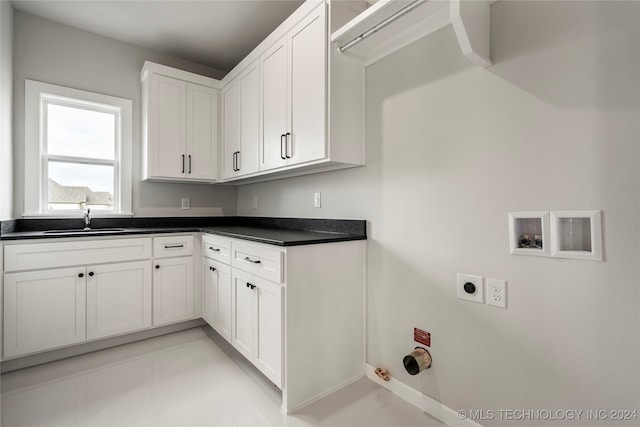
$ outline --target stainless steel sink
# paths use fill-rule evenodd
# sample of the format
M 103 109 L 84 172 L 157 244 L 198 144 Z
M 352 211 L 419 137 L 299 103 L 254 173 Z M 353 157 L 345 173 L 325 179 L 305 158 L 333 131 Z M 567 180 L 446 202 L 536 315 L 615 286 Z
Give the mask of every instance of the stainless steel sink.
M 85 229 L 80 228 L 78 229 L 69 229 L 51 230 L 43 231 L 43 234 L 93 234 L 109 232 L 121 232 L 127 230 L 124 228 L 107 228 Z

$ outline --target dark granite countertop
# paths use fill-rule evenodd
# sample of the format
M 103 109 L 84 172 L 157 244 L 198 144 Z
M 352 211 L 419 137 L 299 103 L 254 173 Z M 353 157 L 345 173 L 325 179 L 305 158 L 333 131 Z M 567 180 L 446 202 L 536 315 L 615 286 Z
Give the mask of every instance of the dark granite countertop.
M 201 232 L 280 246 L 292 246 L 366 239 L 366 221 L 360 220 L 307 219 L 289 218 L 239 217 L 176 217 L 174 218 L 143 218 L 111 219 L 101 218 L 92 220 L 92 229 L 88 232 L 81 229 L 78 219 L 37 219 L 2 221 L 0 225 L 0 240 L 14 240 L 51 239 L 75 237 L 95 237 L 168 233 Z
M 223 227 L 204 228 L 200 231 L 206 233 L 247 240 L 274 245 L 283 246 L 291 246 L 345 241 L 366 239 L 366 235 L 359 235 L 329 232 L 277 229 L 236 226 L 221 226 Z

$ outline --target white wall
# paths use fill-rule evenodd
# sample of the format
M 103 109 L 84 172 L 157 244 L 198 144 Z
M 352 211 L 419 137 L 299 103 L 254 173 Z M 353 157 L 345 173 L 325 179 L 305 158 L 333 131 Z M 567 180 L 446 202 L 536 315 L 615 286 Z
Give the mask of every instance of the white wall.
M 367 167 L 244 186 L 238 190 L 238 213 L 244 215 L 361 218 L 369 220 L 368 261 L 368 363 L 389 367 L 392 376 L 451 407 L 470 409 L 640 409 L 640 129 L 640 2 L 530 2 L 502 1 L 492 4 L 492 54 L 495 64 L 488 69 L 476 68 L 461 56 L 451 27 L 443 30 L 369 67 L 367 78 Z M 507 212 L 514 210 L 602 209 L 605 262 L 556 259 L 509 255 Z M 508 280 L 508 310 L 456 300 L 455 280 L 457 271 Z M 402 368 L 402 357 L 412 349 L 412 327 L 432 331 L 433 369 L 412 378 Z M 322 191 L 322 209 L 313 209 L 313 192 Z M 501 424 L 498 419 L 481 421 L 485 426 Z M 253 196 L 258 196 L 258 210 L 252 209 Z
M 13 89 L 12 85 L 13 35 L 13 10 L 9 1 L 0 1 L 0 220 L 13 219 L 13 173 L 12 132 L 12 103 Z
M 24 79 L 31 79 L 131 99 L 133 103 L 133 209 L 135 216 L 208 215 L 234 215 L 236 211 L 236 191 L 235 187 L 194 184 L 140 182 L 141 148 L 140 111 L 141 97 L 139 73 L 145 60 L 151 61 L 220 79 L 225 73 L 207 67 L 62 25 L 16 11 L 15 15 L 14 48 L 14 96 L 15 164 L 20 171 L 24 162 Z M 16 172 L 14 188 L 14 213 L 17 218 L 23 213 L 24 201 L 24 175 Z M 192 210 L 187 211 L 181 210 L 181 197 L 191 197 Z

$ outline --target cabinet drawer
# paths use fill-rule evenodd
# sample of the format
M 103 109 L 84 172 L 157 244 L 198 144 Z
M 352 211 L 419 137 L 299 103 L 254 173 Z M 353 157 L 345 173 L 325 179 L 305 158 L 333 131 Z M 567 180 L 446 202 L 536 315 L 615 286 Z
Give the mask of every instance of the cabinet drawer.
M 181 236 L 171 236 L 155 237 L 153 240 L 154 254 L 154 258 L 162 258 L 186 256 L 193 255 L 193 235 L 183 235 Z
M 31 270 L 92 264 L 139 260 L 151 258 L 151 238 L 137 238 L 133 239 L 119 239 L 80 241 L 60 241 L 41 243 L 5 245 L 5 271 Z
M 232 266 L 276 283 L 283 283 L 283 251 L 264 245 L 234 241 L 232 244 Z
M 203 250 L 202 252 L 204 256 L 226 264 L 231 264 L 231 240 L 213 235 L 203 235 L 202 239 L 203 241 Z

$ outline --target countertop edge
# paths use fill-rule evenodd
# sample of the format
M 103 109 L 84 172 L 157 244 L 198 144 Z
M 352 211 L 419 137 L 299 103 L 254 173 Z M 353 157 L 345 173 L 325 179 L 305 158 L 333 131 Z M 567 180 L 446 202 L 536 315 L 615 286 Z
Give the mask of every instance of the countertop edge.
M 323 236 L 314 237 L 297 240 L 279 240 L 266 238 L 255 235 L 214 230 L 214 227 L 177 227 L 175 228 L 167 227 L 165 228 L 133 228 L 115 232 L 111 231 L 101 232 L 98 231 L 87 234 L 82 232 L 63 234 L 46 234 L 41 231 L 31 231 L 8 233 L 0 234 L 0 241 L 33 240 L 70 238 L 90 238 L 94 237 L 127 236 L 157 234 L 200 233 L 216 235 L 250 241 L 277 246 L 286 247 L 360 240 L 367 240 L 367 235 L 362 235 L 324 232 L 320 231 L 289 230 L 283 229 L 274 229 L 274 231 L 290 232 L 321 233 Z

